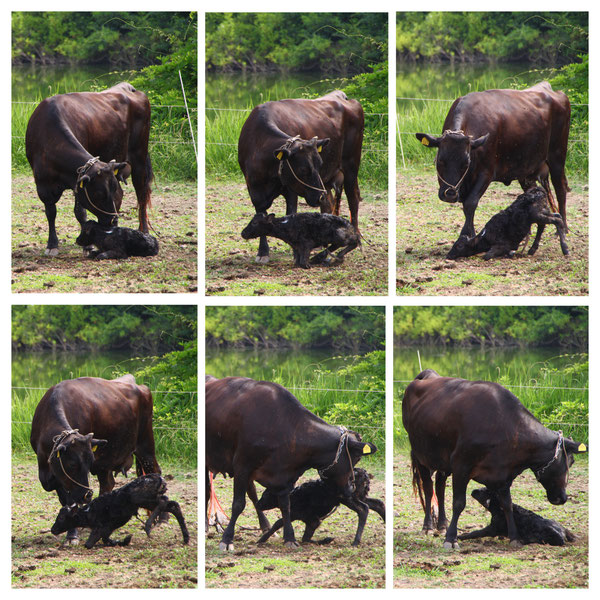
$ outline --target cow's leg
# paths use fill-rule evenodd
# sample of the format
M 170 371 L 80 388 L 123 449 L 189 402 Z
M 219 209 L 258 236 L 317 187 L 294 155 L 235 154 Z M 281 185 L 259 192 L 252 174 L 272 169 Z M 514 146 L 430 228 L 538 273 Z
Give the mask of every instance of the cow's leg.
M 566 205 L 567 193 L 569 190 L 568 183 L 564 169 L 566 157 L 562 151 L 550 153 L 548 158 L 548 162 L 551 180 L 556 193 L 558 204 L 558 209 L 563 221 L 565 229 L 568 233 L 568 228 L 566 216 Z
M 246 500 L 246 495 L 250 479 L 247 473 L 234 473 L 234 490 L 231 514 L 229 522 L 223 533 L 219 548 L 222 551 L 229 551 L 233 552 L 234 548 L 233 541 L 236 521 L 245 508 Z
M 299 546 L 298 542 L 296 541 L 291 519 L 289 491 L 278 495 L 278 499 L 279 507 L 282 513 L 283 525 L 284 546 L 287 548 L 294 548 Z
M 316 518 L 305 522 L 305 529 L 302 538 L 302 543 L 308 543 L 312 542 L 312 538 L 316 530 L 321 523 L 321 519 Z M 333 538 L 328 538 L 329 542 Z M 329 543 L 326 540 L 325 543 Z
M 136 194 L 138 208 L 139 230 L 145 233 L 149 233 L 149 227 L 147 210 L 151 205 L 151 183 L 153 176 L 151 163 L 149 155 L 138 154 L 131 154 L 133 149 L 129 148 L 131 165 L 137 165 L 137 168 L 132 169 L 131 178 Z M 141 146 L 145 145 L 141 142 Z
M 359 232 L 358 219 L 358 212 L 361 199 L 357 176 L 347 176 L 345 171 L 344 188 L 348 202 L 351 222 L 357 232 Z
M 268 520 L 263 511 L 256 507 L 258 500 L 257 492 L 254 481 L 250 481 L 248 488 L 247 493 L 255 508 L 261 530 L 264 534 L 270 530 L 270 525 Z
M 420 487 L 422 490 L 424 503 L 423 507 L 424 513 L 424 518 L 422 530 L 426 535 L 433 533 L 433 523 L 431 505 L 432 507 L 433 487 L 430 469 L 419 463 L 413 458 L 413 465 L 417 472 L 415 476 L 418 476 L 420 483 Z
M 512 501 L 510 491 L 510 486 L 506 486 L 496 490 L 496 493 L 501 507 L 506 518 L 508 536 L 510 541 L 510 545 L 514 547 L 520 547 L 522 544 L 519 536 L 514 517 L 512 505 Z
M 205 468 L 205 533 L 208 533 L 209 526 L 208 507 L 209 503 L 210 495 L 212 491 L 212 483 L 210 479 L 209 472 L 208 468 Z
M 465 218 L 465 222 L 460 235 L 466 235 L 470 238 L 475 236 L 474 215 L 479 201 L 489 186 L 490 179 L 482 173 L 478 178 L 463 202 L 463 211 Z
M 268 181 L 249 182 L 247 178 L 247 185 L 250 197 L 257 214 L 262 213 L 266 214 L 275 199 L 283 190 L 279 179 L 275 179 Z M 255 259 L 255 263 L 266 264 L 269 262 L 269 247 L 266 236 L 260 236 L 259 243 L 258 253 Z M 292 207 L 288 205 L 288 201 L 286 197 L 286 211 Z M 292 196 L 289 201 L 291 204 Z
M 65 543 L 68 545 L 77 545 L 79 542 L 79 532 L 77 528 L 67 530 L 67 534 Z M 63 507 L 69 503 L 67 497 L 66 493 L 61 487 L 56 490 L 60 502 Z
M 458 549 L 457 530 L 457 524 L 460 516 L 466 505 L 466 490 L 469 479 L 468 475 L 463 474 L 455 471 L 452 475 L 453 509 L 451 521 L 446 532 L 445 540 L 443 545 L 445 549 Z
M 115 480 L 112 471 L 101 471 L 97 473 L 97 477 L 100 485 L 99 494 L 104 494 L 109 492 L 113 489 L 115 484 Z
M 442 533 L 446 531 L 448 526 L 448 521 L 445 508 L 445 493 L 447 474 L 444 472 L 437 470 L 435 476 L 435 490 L 438 506 L 437 526 L 436 528 L 438 533 Z
M 358 546 L 360 543 L 362 535 L 367 519 L 369 511 L 369 506 L 365 502 L 352 498 L 348 500 L 342 500 L 342 503 L 357 513 L 359 519 L 356 533 L 353 541 L 352 546 Z
M 56 200 L 52 200 L 44 201 L 44 207 L 49 229 L 48 240 L 45 254 L 49 256 L 53 257 L 58 255 L 58 239 L 55 226 L 56 214 L 57 214 L 56 203 L 58 199 L 57 197 Z
M 286 215 L 291 215 L 297 213 L 298 195 L 294 192 L 288 189 L 284 189 L 282 193 L 285 199 L 286 203 Z
M 273 525 L 270 529 L 261 536 L 257 543 L 261 544 L 266 542 L 272 535 L 282 527 L 284 523 L 282 518 L 279 518 Z

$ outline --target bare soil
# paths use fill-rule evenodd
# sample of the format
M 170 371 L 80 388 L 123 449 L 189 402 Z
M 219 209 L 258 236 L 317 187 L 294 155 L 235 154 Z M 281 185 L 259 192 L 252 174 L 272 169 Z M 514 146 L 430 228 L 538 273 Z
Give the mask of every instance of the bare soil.
M 155 184 L 149 217 L 152 228 L 150 233 L 159 240 L 159 254 L 154 257 L 131 257 L 127 259 L 97 261 L 84 258 L 82 248 L 74 244 L 80 227 L 73 214 L 74 200 L 71 192 L 66 190 L 57 205 L 56 225 L 59 238 L 59 256 L 52 258 L 45 255 L 48 230 L 43 204 L 38 198 L 32 176 L 18 175 L 13 177 L 12 212 L 12 292 L 167 293 L 197 292 L 197 187 L 195 183 Z M 138 229 L 136 196 L 132 185 L 126 185 L 119 226 Z
M 511 489 L 513 502 L 550 519 L 554 519 L 573 532 L 578 537 L 574 543 L 560 547 L 532 544 L 514 550 L 505 538 L 485 538 L 459 541 L 460 549 L 451 551 L 443 550 L 443 537 L 426 536 L 422 531 L 423 512 L 417 497 L 413 494 L 409 456 L 407 452 L 397 453 L 394 468 L 394 587 L 403 588 L 587 588 L 589 584 L 589 549 L 588 460 L 578 456 L 570 472 L 568 487 L 569 500 L 564 506 L 553 506 L 546 500 L 545 491 L 530 472 L 523 473 L 514 482 Z M 482 528 L 490 523 L 490 515 L 470 495 L 471 490 L 481 486 L 472 481 L 468 488 L 467 505 L 459 520 L 459 533 Z M 451 510 L 451 483 L 446 489 L 446 505 Z
M 482 255 L 447 261 L 446 255 L 459 235 L 464 222 L 463 205 L 443 203 L 437 196 L 438 188 L 435 173 L 400 172 L 397 177 L 397 254 L 396 295 L 519 296 L 584 296 L 589 293 L 588 274 L 589 244 L 588 228 L 589 210 L 589 197 L 587 185 L 570 182 L 573 189 L 567 196 L 567 219 L 570 230 L 566 240 L 571 254 L 563 256 L 554 227 L 547 227 L 541 240 L 539 249 L 533 257 L 521 252 L 513 258 L 483 260 Z M 475 227 L 478 232 L 492 216 L 513 202 L 522 191 L 515 182 L 509 188 L 499 183 L 493 183 L 481 200 L 475 215 Z M 532 235 L 528 247 L 534 241 Z
M 251 502 L 247 501 L 246 507 L 236 525 L 233 553 L 222 553 L 218 547 L 221 536 L 212 526 L 205 541 L 205 584 L 207 588 L 383 588 L 385 584 L 385 525 L 376 512 L 370 511 L 360 547 L 351 547 L 358 521 L 357 514 L 342 505 L 323 522 L 312 539 L 319 541 L 326 537 L 335 537 L 331 543 L 324 545 L 309 543 L 292 550 L 284 548 L 280 531 L 261 546 L 256 543 L 261 534 L 255 512 Z M 364 460 L 359 464 L 375 476 L 371 483 L 370 496 L 385 500 L 384 468 L 377 463 Z M 228 515 L 231 509 L 233 481 L 219 477 L 214 480 L 217 497 Z M 294 526 L 297 541 L 301 539 L 305 525 L 297 520 Z M 267 514 L 271 524 L 281 516 L 279 510 L 271 510 Z M 318 476 L 315 472 L 309 471 L 298 483 Z
M 206 295 L 242 296 L 279 295 L 297 296 L 302 295 L 329 296 L 352 295 L 362 296 L 387 294 L 388 284 L 388 198 L 387 193 L 361 190 L 363 198 L 359 212 L 359 227 L 364 238 L 362 247 L 347 254 L 343 264 L 331 267 L 315 266 L 309 270 L 294 268 L 291 248 L 283 242 L 274 238 L 269 238 L 270 250 L 270 261 L 267 265 L 255 263 L 259 240 L 242 240 L 240 233 L 252 218 L 254 211 L 244 183 L 212 181 L 206 184 L 205 222 L 206 242 Z M 284 198 L 277 198 L 270 210 L 281 217 L 285 212 Z M 300 197 L 298 211 L 314 211 Z M 343 195 L 341 215 L 349 219 L 346 200 Z
M 101 542 L 89 551 L 83 544 L 90 530 L 82 530 L 79 546 L 63 545 L 65 535 L 54 537 L 49 531 L 61 506 L 56 494 L 45 492 L 38 481 L 36 461 L 13 456 L 12 475 L 12 587 L 17 588 L 196 588 L 198 579 L 197 545 L 197 478 L 195 473 L 175 473 L 167 468 L 162 471 L 167 481 L 169 498 L 180 503 L 190 534 L 190 543 L 185 547 L 176 519 L 170 518 L 168 523 L 154 528 L 148 538 L 143 529 L 143 522 L 134 518 L 113 534 L 113 538 L 119 540 L 132 533 L 134 537 L 128 547 L 104 547 Z M 120 476 L 117 485 L 121 485 L 127 481 Z M 94 479 L 95 496 L 98 482 Z

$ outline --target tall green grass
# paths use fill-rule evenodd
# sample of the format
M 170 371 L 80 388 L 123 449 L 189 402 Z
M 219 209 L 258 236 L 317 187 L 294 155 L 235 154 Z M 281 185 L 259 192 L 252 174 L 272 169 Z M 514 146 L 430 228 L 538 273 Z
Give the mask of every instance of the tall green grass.
M 481 374 L 481 379 L 497 382 L 505 387 L 518 397 L 521 402 L 546 426 L 555 430 L 562 430 L 564 434 L 580 442 L 589 443 L 588 360 L 587 354 L 566 355 L 571 359 L 566 366 L 555 367 L 550 360 L 542 363 L 533 372 L 530 365 L 523 363 L 521 368 L 513 367 L 510 373 L 500 373 L 492 368 L 487 374 Z M 405 449 L 409 447 L 407 436 L 402 423 L 402 399 L 408 383 L 396 382 L 394 386 L 394 444 L 396 449 Z

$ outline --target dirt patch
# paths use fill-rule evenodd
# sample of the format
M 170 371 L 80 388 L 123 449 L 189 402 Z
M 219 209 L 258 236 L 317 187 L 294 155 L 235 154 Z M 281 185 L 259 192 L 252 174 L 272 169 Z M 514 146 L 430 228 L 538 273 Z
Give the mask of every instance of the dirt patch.
M 139 520 L 134 519 L 113 534 L 112 538 L 121 539 L 128 534 L 134 535 L 130 545 L 125 547 L 104 547 L 100 541 L 92 550 L 87 550 L 81 542 L 78 546 L 63 546 L 64 536 L 56 537 L 49 532 L 60 507 L 56 494 L 43 491 L 37 476 L 37 463 L 31 460 L 15 457 L 12 466 L 12 587 L 20 588 L 197 588 L 197 474 L 178 472 L 163 467 L 163 474 L 167 480 L 169 497 L 180 503 L 190 534 L 189 546 L 183 546 L 180 529 L 175 519 L 171 518 L 168 523 L 153 529 L 151 537 L 147 537 Z M 89 531 L 84 530 L 81 535 L 84 542 Z M 127 481 L 119 476 L 117 486 Z M 94 479 L 95 493 L 97 495 L 97 483 Z
M 409 455 L 403 452 L 396 459 L 394 467 L 394 587 L 405 588 L 587 588 L 589 584 L 588 493 L 588 461 L 578 456 L 570 474 L 568 489 L 569 500 L 564 506 L 553 506 L 546 501 L 545 491 L 530 472 L 523 473 L 513 484 L 511 490 L 513 502 L 534 511 L 544 517 L 556 520 L 573 532 L 578 537 L 574 543 L 559 547 L 530 544 L 516 550 L 510 547 L 507 539 L 491 538 L 461 541 L 459 550 L 447 551 L 442 548 L 443 538 L 424 535 L 421 531 L 424 516 L 419 501 L 413 494 Z M 489 523 L 489 514 L 470 495 L 471 490 L 481 486 L 471 481 L 468 488 L 467 505 L 459 520 L 459 533 L 480 529 Z M 446 504 L 451 507 L 451 485 L 447 485 Z
M 255 214 L 244 183 L 212 182 L 206 185 L 205 225 L 206 237 L 206 295 L 271 296 L 286 295 L 290 296 L 305 295 L 325 296 L 358 295 L 387 295 L 388 273 L 388 212 L 387 193 L 361 190 L 363 198 L 359 213 L 359 225 L 364 238 L 362 250 L 356 249 L 347 255 L 342 265 L 329 268 L 316 266 L 308 270 L 293 268 L 292 248 L 279 240 L 270 237 L 270 262 L 266 265 L 255 264 L 255 258 L 258 247 L 258 240 L 244 241 L 239 234 Z M 279 216 L 285 213 L 283 198 L 277 198 L 271 210 Z M 299 211 L 313 211 L 303 200 L 299 199 Z M 343 196 L 342 201 L 342 216 L 349 219 L 348 209 Z
M 57 206 L 56 226 L 59 237 L 59 256 L 52 258 L 45 256 L 48 231 L 44 208 L 37 195 L 33 178 L 25 175 L 13 176 L 12 197 L 12 292 L 30 292 L 181 293 L 197 291 L 197 187 L 195 183 L 155 184 L 149 218 L 153 229 L 150 233 L 159 239 L 159 254 L 154 257 L 132 257 L 128 259 L 96 261 L 84 258 L 82 249 L 74 243 L 80 228 L 73 214 L 74 200 L 71 192 L 65 191 Z M 119 226 L 138 228 L 137 206 L 133 185 L 127 185 L 125 189 Z
M 205 580 L 207 588 L 383 588 L 385 584 L 385 525 L 375 512 L 370 511 L 360 546 L 356 548 L 351 546 L 358 521 L 356 514 L 342 505 L 323 522 L 316 532 L 313 539 L 317 541 L 327 537 L 334 537 L 334 541 L 327 545 L 305 544 L 294 550 L 284 549 L 281 535 L 271 537 L 267 543 L 260 546 L 256 543 L 261 534 L 252 504 L 248 501 L 245 509 L 237 523 L 234 542 L 235 552 L 226 554 L 219 551 L 218 546 L 221 537 L 212 527 L 205 542 Z M 366 459 L 360 465 L 374 475 L 371 485 L 371 497 L 385 499 L 384 467 L 374 462 L 367 464 Z M 233 480 L 219 477 L 215 479 L 216 494 L 228 515 L 231 509 Z M 297 540 L 302 537 L 304 524 L 297 521 L 294 526 Z M 281 515 L 278 510 L 267 512 L 271 524 Z M 298 483 L 316 477 L 317 473 L 310 471 Z
M 583 296 L 588 294 L 588 271 L 589 239 L 588 234 L 589 200 L 587 186 L 571 182 L 572 189 L 567 198 L 567 218 L 570 230 L 567 240 L 570 252 L 568 257 L 563 257 L 554 227 L 547 227 L 541 240 L 539 249 L 534 256 L 520 254 L 511 259 L 493 259 L 485 262 L 481 255 L 455 260 L 445 260 L 446 255 L 457 238 L 464 223 L 462 205 L 442 203 L 437 196 L 438 188 L 434 173 L 403 172 L 397 175 L 397 257 L 396 286 L 398 295 L 458 295 L 462 296 L 493 295 L 535 295 Z M 499 183 L 493 183 L 482 199 L 475 215 L 475 226 L 477 231 L 496 213 L 509 205 L 522 190 L 515 183 L 509 188 Z

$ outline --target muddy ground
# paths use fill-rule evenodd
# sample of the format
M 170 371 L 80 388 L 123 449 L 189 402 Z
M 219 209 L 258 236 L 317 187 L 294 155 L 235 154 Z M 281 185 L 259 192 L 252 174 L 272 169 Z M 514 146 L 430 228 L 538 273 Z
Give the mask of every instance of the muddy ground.
M 388 287 L 388 193 L 361 190 L 363 199 L 359 211 L 359 226 L 364 239 L 362 247 L 347 254 L 342 265 L 331 267 L 316 266 L 308 270 L 294 268 L 291 247 L 279 240 L 270 237 L 270 262 L 265 265 L 255 263 L 259 240 L 242 240 L 240 233 L 252 218 L 254 211 L 244 183 L 219 182 L 211 181 L 206 184 L 205 228 L 206 236 L 206 295 L 242 296 L 280 295 L 297 296 L 302 295 L 331 296 L 350 295 L 355 296 L 386 295 Z M 271 210 L 278 216 L 285 215 L 285 201 L 280 197 L 275 200 Z M 313 211 L 301 197 L 298 204 L 298 212 Z M 343 195 L 341 215 L 349 220 L 347 201 Z
M 459 235 L 465 220 L 461 204 L 449 204 L 439 201 L 437 180 L 434 173 L 403 171 L 398 174 L 396 194 L 397 246 L 396 295 L 459 296 L 501 295 L 518 296 L 586 296 L 589 290 L 588 277 L 589 239 L 588 235 L 589 197 L 587 185 L 570 181 L 572 190 L 567 197 L 567 219 L 570 231 L 566 238 L 571 253 L 568 257 L 563 257 L 554 227 L 547 227 L 535 255 L 520 254 L 512 258 L 483 260 L 482 255 L 447 261 L 446 255 Z M 493 183 L 483 197 L 475 214 L 475 227 L 478 232 L 494 214 L 507 207 L 522 191 L 516 182 L 509 187 L 499 183 Z M 534 241 L 532 236 L 527 247 Z
M 248 501 L 245 509 L 237 523 L 233 553 L 222 553 L 218 548 L 221 537 L 212 526 L 205 543 L 205 584 L 208 588 L 383 588 L 385 584 L 385 525 L 376 512 L 370 511 L 360 547 L 351 547 L 358 521 L 356 514 L 342 505 L 323 522 L 312 538 L 317 541 L 327 537 L 335 537 L 332 542 L 325 545 L 301 544 L 299 548 L 292 550 L 284 548 L 281 533 L 270 538 L 267 543 L 260 546 L 256 543 L 261 534 L 252 504 Z M 385 500 L 384 465 L 364 459 L 359 465 L 375 476 L 371 483 L 370 496 Z M 217 497 L 228 515 L 231 511 L 233 481 L 219 476 L 214 480 Z M 293 523 L 297 540 L 301 539 L 304 528 L 304 523 L 297 521 Z M 266 513 L 272 525 L 281 515 L 278 510 L 271 510 Z M 309 471 L 298 483 L 318 476 L 315 471 Z M 260 496 L 262 488 L 257 486 Z
M 190 534 L 190 543 L 185 547 L 176 519 L 171 517 L 168 523 L 154 528 L 148 538 L 143 530 L 143 522 L 134 518 L 112 535 L 114 539 L 122 539 L 128 534 L 134 535 L 130 545 L 125 547 L 104 547 L 100 541 L 92 550 L 87 550 L 81 542 L 78 546 L 63 545 L 65 535 L 54 537 L 49 531 L 61 506 L 55 493 L 44 492 L 37 475 L 37 463 L 29 458 L 13 457 L 12 474 L 12 569 L 11 578 L 13 588 L 195 588 L 198 584 L 197 475 L 163 467 L 163 475 L 167 480 L 169 498 L 180 503 Z M 119 475 L 116 485 L 121 485 L 127 481 Z M 89 530 L 83 530 L 82 543 L 87 537 Z M 94 480 L 95 497 L 98 491 L 97 480 Z
M 459 541 L 460 550 L 447 551 L 442 548 L 443 537 L 426 536 L 421 531 L 423 520 L 423 513 L 418 499 L 413 494 L 409 452 L 402 452 L 397 455 L 394 467 L 394 587 L 405 588 L 586 588 L 589 584 L 589 547 L 588 460 L 578 456 L 570 472 L 568 488 L 569 501 L 563 506 L 553 506 L 546 500 L 545 491 L 530 471 L 518 476 L 511 489 L 513 502 L 550 519 L 554 519 L 572 531 L 578 537 L 574 543 L 559 547 L 531 544 L 516 550 L 510 547 L 507 539 L 487 538 Z M 490 521 L 489 514 L 470 495 L 471 490 L 481 486 L 471 481 L 468 488 L 467 505 L 459 520 L 459 533 L 484 528 Z M 451 482 L 446 488 L 446 505 L 451 508 Z
M 197 291 L 197 248 L 197 187 L 195 183 L 154 184 L 149 219 L 153 230 L 149 232 L 159 240 L 159 254 L 154 257 L 132 257 L 127 259 L 95 261 L 84 257 L 82 248 L 74 244 L 80 228 L 73 214 L 74 200 L 72 192 L 66 190 L 57 205 L 56 227 L 59 239 L 59 256 L 52 258 L 45 256 L 48 230 L 43 204 L 38 198 L 32 176 L 16 174 L 13 178 L 12 193 L 12 292 L 161 293 L 184 293 Z M 124 186 L 124 195 L 119 226 L 138 229 L 137 205 L 133 185 Z M 95 218 L 89 212 L 87 218 Z

